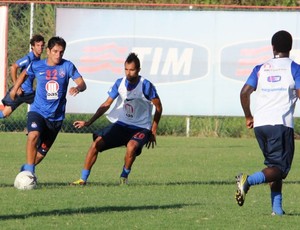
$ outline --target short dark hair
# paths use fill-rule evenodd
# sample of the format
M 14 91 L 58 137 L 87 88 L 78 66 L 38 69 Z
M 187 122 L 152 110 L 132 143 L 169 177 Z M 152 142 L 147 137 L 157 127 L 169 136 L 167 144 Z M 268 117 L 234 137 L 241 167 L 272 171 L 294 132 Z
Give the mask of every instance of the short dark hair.
M 272 46 L 273 46 L 275 51 L 280 52 L 289 52 L 292 48 L 292 44 L 293 40 L 291 35 L 289 32 L 282 30 L 277 32 L 273 35 L 271 42 Z
M 33 36 L 32 37 L 30 40 L 30 45 L 33 46 L 34 46 L 36 42 L 41 42 L 41 41 L 45 43 L 44 37 L 41 35 L 37 34 Z
M 50 38 L 48 42 L 47 48 L 51 50 L 55 45 L 57 45 L 62 46 L 65 51 L 66 46 L 66 42 L 62 37 L 56 36 L 51 38 Z
M 135 64 L 136 69 L 140 69 L 140 61 L 137 55 L 138 54 L 136 54 L 132 52 L 132 53 L 129 54 L 125 62 L 126 63 L 130 63 L 134 62 Z

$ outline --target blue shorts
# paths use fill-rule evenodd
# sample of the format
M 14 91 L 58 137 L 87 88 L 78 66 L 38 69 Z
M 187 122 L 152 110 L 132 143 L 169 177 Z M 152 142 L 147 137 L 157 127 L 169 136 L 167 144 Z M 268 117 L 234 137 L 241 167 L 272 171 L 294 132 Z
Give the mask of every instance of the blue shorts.
M 265 126 L 255 127 L 254 130 L 258 143 L 263 153 L 265 159 L 264 164 L 269 167 L 275 167 L 279 168 L 283 172 L 284 178 L 287 176 L 290 170 L 294 154 L 294 129 L 281 125 L 274 125 L 276 126 L 267 125 Z
M 38 131 L 40 134 L 40 136 L 37 149 L 39 153 L 43 154 L 41 155 L 46 155 L 49 150 L 54 142 L 60 129 L 61 129 L 63 121 L 50 121 L 42 116 L 38 113 L 34 112 L 28 112 L 27 127 L 28 133 L 32 131 Z
M 100 136 L 103 138 L 105 144 L 103 148 L 99 150 L 101 152 L 105 150 L 117 147 L 123 146 L 127 146 L 127 144 L 130 140 L 134 140 L 137 141 L 139 146 L 135 156 L 137 156 L 141 154 L 143 146 L 147 143 L 148 143 L 150 137 L 151 131 L 147 129 L 141 128 L 131 128 L 127 126 L 118 124 L 114 123 L 101 130 L 97 131 L 93 133 L 93 140 Z
M 10 93 L 11 89 L 6 93 L 5 97 L 2 100 L 2 104 L 6 106 L 10 106 L 11 107 L 13 111 L 19 106 L 24 103 L 31 104 L 32 104 L 34 100 L 35 92 L 30 93 L 26 93 L 19 96 L 17 94 L 15 100 L 12 100 L 10 97 Z

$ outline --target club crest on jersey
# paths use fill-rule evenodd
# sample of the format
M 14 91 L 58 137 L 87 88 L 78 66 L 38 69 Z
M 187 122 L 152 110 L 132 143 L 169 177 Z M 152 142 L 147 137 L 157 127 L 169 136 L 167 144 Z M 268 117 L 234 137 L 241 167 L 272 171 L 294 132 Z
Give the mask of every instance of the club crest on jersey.
M 46 96 L 47 100 L 53 100 L 58 99 L 58 95 L 59 85 L 56 81 L 50 80 L 52 81 L 48 81 L 45 87 L 47 94 L 46 92 Z
M 37 124 L 34 122 L 31 123 L 31 128 L 37 128 Z
M 66 74 L 64 69 L 60 69 L 59 72 L 59 76 L 60 78 L 64 78 Z

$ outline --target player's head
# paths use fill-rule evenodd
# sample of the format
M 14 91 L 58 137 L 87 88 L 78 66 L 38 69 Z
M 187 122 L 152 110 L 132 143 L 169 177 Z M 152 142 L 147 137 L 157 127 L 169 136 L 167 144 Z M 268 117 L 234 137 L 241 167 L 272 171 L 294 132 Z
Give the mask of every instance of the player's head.
M 30 40 L 30 45 L 33 46 L 36 44 L 34 43 L 41 42 L 45 43 L 44 37 L 41 35 L 37 34 L 33 36 Z
M 44 38 L 42 35 L 36 34 L 38 35 L 34 35 L 30 40 L 31 50 L 32 48 L 32 50 L 35 55 L 35 56 L 40 57 L 43 51 L 45 43 Z
M 273 36 L 271 42 L 274 51 L 279 52 L 285 53 L 289 53 L 292 48 L 292 44 L 293 40 L 291 35 L 289 32 L 283 30 L 276 32 Z
M 66 43 L 65 41 L 62 37 L 56 36 L 51 38 L 50 38 L 48 42 L 47 48 L 51 50 L 55 45 L 58 45 L 62 47 L 64 51 L 66 47 Z
M 47 52 L 47 57 L 48 55 L 47 63 L 48 65 L 53 66 L 59 64 L 62 60 L 63 55 L 66 47 L 66 43 L 64 39 L 60 37 L 53 37 L 48 41 Z
M 126 59 L 125 64 L 125 72 L 127 80 L 132 83 L 136 83 L 138 80 L 139 73 L 140 69 L 140 61 L 136 54 L 134 53 L 130 53 Z
M 126 63 L 134 63 L 135 65 L 135 67 L 136 69 L 140 69 L 140 61 L 137 55 L 138 54 L 132 53 L 130 53 L 127 58 L 125 62 Z

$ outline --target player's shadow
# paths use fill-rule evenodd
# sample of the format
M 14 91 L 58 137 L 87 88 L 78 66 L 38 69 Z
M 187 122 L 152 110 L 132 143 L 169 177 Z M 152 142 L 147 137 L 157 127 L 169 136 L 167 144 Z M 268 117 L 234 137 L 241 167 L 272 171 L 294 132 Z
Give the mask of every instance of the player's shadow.
M 136 211 L 153 210 L 175 209 L 180 209 L 186 206 L 196 206 L 201 204 L 174 204 L 172 205 L 157 205 L 135 206 L 115 206 L 93 207 L 80 208 L 72 209 L 58 209 L 47 211 L 43 211 L 35 212 L 20 214 L 0 215 L 0 220 L 21 219 L 25 219 L 31 217 L 35 217 L 56 216 L 68 215 L 81 214 L 92 214 L 112 212 Z

